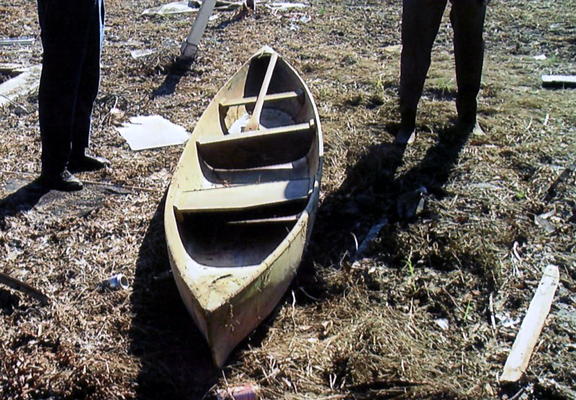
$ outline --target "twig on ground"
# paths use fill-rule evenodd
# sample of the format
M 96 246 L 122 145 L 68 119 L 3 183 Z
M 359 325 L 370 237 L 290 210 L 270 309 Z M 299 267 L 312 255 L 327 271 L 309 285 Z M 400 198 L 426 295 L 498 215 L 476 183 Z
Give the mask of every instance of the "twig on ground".
M 20 280 L 10 276 L 7 274 L 0 272 L 0 283 L 4 284 L 14 289 L 29 295 L 30 296 L 39 301 L 44 305 L 49 304 L 50 300 L 46 295 L 24 282 Z

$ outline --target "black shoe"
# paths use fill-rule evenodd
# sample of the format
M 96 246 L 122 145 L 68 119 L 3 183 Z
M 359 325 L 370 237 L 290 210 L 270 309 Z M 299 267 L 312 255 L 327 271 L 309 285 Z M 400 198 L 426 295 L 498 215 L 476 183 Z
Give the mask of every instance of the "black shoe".
M 47 189 L 54 190 L 69 192 L 82 190 L 83 186 L 82 182 L 73 175 L 67 170 L 64 170 L 63 172 L 55 174 L 42 174 L 37 182 L 43 187 Z
M 110 161 L 105 158 L 94 156 L 83 155 L 71 158 L 68 164 L 68 170 L 72 172 L 90 171 L 94 171 L 102 169 L 111 165 Z
M 415 129 L 412 129 L 400 128 L 395 138 L 394 143 L 399 145 L 403 145 L 412 144 L 415 140 L 416 136 L 416 132 Z

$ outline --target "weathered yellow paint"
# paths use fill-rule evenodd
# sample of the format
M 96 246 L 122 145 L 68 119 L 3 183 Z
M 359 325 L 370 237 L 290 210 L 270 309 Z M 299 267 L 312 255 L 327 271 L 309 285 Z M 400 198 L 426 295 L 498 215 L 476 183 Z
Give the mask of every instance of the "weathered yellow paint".
M 269 48 L 262 48 L 220 90 L 201 117 L 180 159 L 167 194 L 164 221 L 169 255 L 177 287 L 186 306 L 210 346 L 216 365 L 222 366 L 233 349 L 240 342 L 269 315 L 285 293 L 297 270 L 310 235 L 319 196 L 323 152 L 321 127 L 317 110 L 309 90 L 294 69 L 279 56 L 261 114 L 289 116 L 293 125 L 310 124 L 309 136 L 277 136 L 275 140 L 282 145 L 283 154 L 279 163 L 262 157 L 250 168 L 250 162 L 262 155 L 249 153 L 256 148 L 252 139 L 248 150 L 237 152 L 239 169 L 233 167 L 236 160 L 224 160 L 225 169 L 211 166 L 198 152 L 198 142 L 212 142 L 225 143 L 228 135 L 238 140 L 240 133 L 228 133 L 235 122 L 252 111 L 266 68 L 266 61 L 275 52 Z M 290 134 L 290 128 L 282 129 L 272 126 L 272 135 Z M 291 149 L 302 148 L 303 143 L 309 147 L 304 156 Z M 288 191 L 297 187 L 298 197 Z M 293 218 L 274 213 L 292 213 Z M 266 121 L 261 121 L 261 130 L 265 131 Z M 272 212 L 268 210 L 270 206 L 281 207 L 285 205 Z M 286 162 L 292 155 L 299 158 Z M 269 154 L 277 154 L 279 149 L 273 150 Z M 282 93 L 295 93 L 299 95 L 286 95 Z

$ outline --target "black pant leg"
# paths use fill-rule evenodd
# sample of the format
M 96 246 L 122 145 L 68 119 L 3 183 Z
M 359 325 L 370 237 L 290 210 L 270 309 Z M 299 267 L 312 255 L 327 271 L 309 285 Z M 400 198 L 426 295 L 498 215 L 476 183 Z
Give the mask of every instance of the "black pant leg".
M 98 0 L 38 0 L 38 8 L 43 48 L 42 74 L 40 82 L 39 95 L 39 118 L 42 143 L 42 170 L 44 174 L 59 173 L 65 168 L 70 155 L 77 100 L 82 74 L 83 64 L 86 57 L 86 43 L 89 31 L 89 24 L 91 8 L 89 4 Z
M 431 60 L 431 52 L 435 38 L 438 32 L 443 14 L 447 4 L 447 0 L 403 0 L 402 27 L 402 43 L 400 89 L 399 98 L 400 102 L 401 124 L 404 129 L 414 129 L 415 123 L 417 106 L 420 99 Z
M 93 106 L 98 92 L 100 80 L 100 65 L 104 28 L 104 4 L 103 0 L 91 0 L 92 6 L 89 18 L 89 30 L 86 42 L 86 54 L 82 67 L 73 125 L 72 132 L 72 154 L 83 155 L 86 148 L 88 147 L 91 128 L 91 123 Z
M 477 105 L 477 96 L 480 89 L 484 55 L 484 44 L 483 33 L 487 0 L 454 0 L 451 12 L 451 21 L 454 31 L 454 47 L 458 93 L 456 103 L 459 117 L 462 122 L 472 123 L 476 121 Z

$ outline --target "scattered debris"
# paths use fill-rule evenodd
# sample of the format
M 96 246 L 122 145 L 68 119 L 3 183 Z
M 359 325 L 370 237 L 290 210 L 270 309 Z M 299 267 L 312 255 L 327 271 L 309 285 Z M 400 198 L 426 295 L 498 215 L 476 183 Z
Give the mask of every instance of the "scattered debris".
M 187 141 L 190 135 L 182 126 L 177 125 L 158 115 L 151 116 L 139 116 L 130 118 L 130 122 L 116 128 L 127 142 L 133 151 L 183 144 Z
M 296 8 L 304 8 L 308 6 L 307 5 L 302 3 L 300 3 L 278 2 L 274 3 L 267 3 L 265 6 L 270 9 L 274 13 L 287 11 Z
M 171 50 L 178 46 L 178 42 L 171 39 L 167 39 L 162 42 L 160 46 L 152 48 L 147 48 L 130 50 L 130 56 L 135 60 L 158 54 L 160 52 L 164 49 L 167 50 Z M 143 43 L 136 43 L 132 44 L 127 45 L 132 45 L 141 46 Z
M 0 46 L 28 46 L 33 44 L 36 38 L 32 37 L 18 37 L 16 38 L 0 38 Z
M 116 290 L 122 289 L 125 290 L 129 288 L 129 285 L 127 277 L 123 274 L 119 273 L 105 280 L 101 285 L 109 289 Z
M 159 51 L 156 49 L 136 49 L 138 50 L 134 50 L 130 51 L 130 54 L 133 59 L 137 59 L 142 58 L 156 53 Z
M 218 391 L 216 396 L 217 400 L 254 400 L 258 399 L 258 395 L 259 389 L 257 385 L 244 385 Z
M 576 391 L 574 386 L 570 387 L 563 385 L 559 383 L 554 379 L 542 378 L 538 377 L 539 384 L 543 387 L 546 388 L 549 393 L 550 398 L 567 399 L 576 399 Z
M 521 318 L 512 318 L 509 314 L 505 313 L 500 313 L 495 315 L 495 316 L 499 321 L 501 326 L 505 328 L 512 328 L 516 326 L 517 324 L 521 322 Z
M 162 182 L 169 182 L 172 176 L 171 172 L 164 168 L 163 168 L 149 176 L 149 179 Z
M 570 179 L 572 186 L 576 180 L 576 162 L 574 162 L 562 171 L 562 172 L 558 177 L 549 187 L 547 191 L 545 196 L 544 201 L 548 203 L 556 196 L 559 185 L 565 184 Z
M 142 12 L 142 15 L 151 15 L 166 16 L 180 14 L 193 13 L 199 11 L 206 4 L 211 3 L 211 8 L 215 8 L 220 11 L 227 11 L 236 9 L 243 6 L 243 1 L 236 1 L 238 2 L 219 0 L 207 0 L 203 1 L 195 0 L 184 0 L 173 2 L 157 7 L 146 9 Z
M 440 318 L 442 319 L 436 319 L 434 322 L 443 330 L 448 330 L 449 328 L 449 323 L 448 319 Z
M 198 11 L 198 9 L 194 7 L 190 7 L 187 0 L 172 2 L 164 5 L 152 8 L 146 9 L 142 12 L 142 15 L 152 15 L 165 16 L 179 14 L 188 13 L 192 13 Z
M 41 69 L 41 65 L 37 65 L 25 69 L 24 71 L 15 77 L 7 81 L 0 84 L 0 107 L 12 102 L 18 97 L 26 95 L 35 91 L 38 89 L 40 81 Z
M 291 18 L 290 19 L 290 24 L 289 29 L 293 31 L 300 29 L 299 23 L 300 24 L 305 24 L 309 23 L 312 19 L 309 15 L 303 14 L 305 15 L 295 15 Z
M 390 45 L 383 48 L 384 52 L 394 55 L 397 55 L 401 54 L 402 49 L 402 45 L 400 44 L 396 44 L 398 45 Z
M 527 367 L 531 355 L 544 325 L 547 316 L 549 312 L 554 295 L 559 282 L 559 271 L 557 266 L 553 265 L 549 265 L 544 271 L 543 276 L 526 314 L 505 365 L 500 381 L 506 383 L 511 383 L 516 382 L 521 378 Z
M 110 123 L 115 126 L 121 126 L 125 117 L 125 112 L 117 107 L 114 107 L 110 109 L 109 113 L 110 119 Z
M 27 66 L 22 64 L 14 63 L 0 63 L 0 72 L 5 73 L 14 73 L 18 74 L 23 72 L 29 67 Z
M 531 265 L 555 263 L 569 274 L 574 263 L 576 172 L 566 173 L 545 202 L 549 185 L 574 161 L 573 91 L 541 89 L 541 73 L 575 73 L 568 2 L 545 0 L 537 7 L 519 0 L 502 1 L 486 21 L 490 37 L 490 68 L 484 74 L 482 123 L 490 135 L 470 138 L 462 148 L 439 141 L 435 133 L 448 126 L 455 115 L 451 29 L 443 25 L 436 41 L 430 83 L 424 92 L 419 129 L 423 132 L 416 145 L 397 155 L 372 153 L 372 144 L 391 144 L 399 116 L 396 108 L 400 58 L 383 47 L 400 43 L 401 2 L 341 2 L 294 0 L 261 1 L 258 18 L 236 19 L 221 11 L 218 29 L 206 28 L 195 68 L 182 77 L 175 95 L 155 98 L 149 96 L 165 81 L 169 57 L 177 55 L 196 15 L 138 16 L 144 9 L 176 0 L 137 2 L 111 0 L 102 84 L 95 110 L 94 151 L 112 160 L 114 169 L 78 175 L 93 180 L 81 193 L 50 197 L 28 211 L 0 210 L 0 271 L 10 273 L 50 295 L 52 305 L 44 308 L 26 295 L 0 284 L 1 398 L 201 399 L 214 384 L 215 390 L 258 383 L 263 399 L 502 398 L 497 381 L 534 290 Z M 209 364 L 210 354 L 181 303 L 173 278 L 153 279 L 169 268 L 163 242 L 162 199 L 166 185 L 155 172 L 173 169 L 182 151 L 177 146 L 135 154 L 109 121 L 112 105 L 126 112 L 125 122 L 136 115 L 160 115 L 190 131 L 211 97 L 255 45 L 272 41 L 284 48 L 286 57 L 296 61 L 318 102 L 325 132 L 325 180 L 311 247 L 296 284 L 296 305 L 289 297 L 272 318 L 237 353 L 223 373 Z M 523 383 L 511 389 L 510 397 L 525 387 L 518 400 L 550 398 L 575 399 L 574 370 L 576 319 L 573 276 L 565 276 L 533 355 Z M 0 109 L 0 186 L 5 198 L 17 190 L 4 187 L 17 176 L 25 186 L 38 175 L 40 155 L 36 98 L 31 93 Z M 425 187 L 435 195 L 414 224 L 388 224 L 370 245 L 357 270 L 346 268 L 355 251 L 350 231 L 358 234 L 358 245 L 383 214 L 395 219 L 397 190 L 403 184 Z M 37 35 L 36 2 L 19 0 L 1 3 L 0 36 Z M 28 66 L 40 58 L 39 39 L 31 47 L 1 46 L 2 61 Z M 127 274 L 131 289 L 95 293 L 95 286 L 118 271 Z M 167 37 L 177 39 L 178 46 L 135 61 L 129 50 L 158 48 Z M 549 235 L 534 223 L 534 216 L 554 209 L 555 234 Z M 310 7 L 274 14 L 265 5 L 277 1 L 303 2 Z M 385 101 L 379 108 L 349 107 L 347 100 L 358 95 L 363 107 L 375 93 Z M 291 19 L 306 13 L 315 19 L 295 34 L 288 30 Z M 388 171 L 365 167 L 361 158 L 375 154 Z M 364 186 L 379 192 L 364 205 L 355 194 Z M 532 90 L 526 80 L 537 65 L 541 71 L 533 79 L 542 91 Z M 495 330 L 487 313 L 488 294 L 493 293 Z M 516 263 L 510 248 L 517 239 L 524 264 Z M 433 320 L 448 317 L 451 327 L 444 332 Z M 552 55 L 544 62 L 530 57 L 543 52 Z M 14 107 L 21 103 L 31 111 L 21 116 Z M 404 264 L 412 250 L 413 273 Z M 504 311 L 512 318 L 503 322 L 495 317 Z M 10 72 L 0 74 L 2 83 L 16 75 Z M 523 172 L 523 164 L 534 166 L 534 173 Z M 524 273 L 519 279 L 512 272 L 518 266 Z M 356 212 L 347 212 L 348 203 L 356 203 Z M 15 273 L 24 265 L 29 275 Z M 516 191 L 527 194 L 516 200 Z M 339 62 L 348 57 L 354 64 Z
M 360 259 L 367 250 L 370 244 L 378 235 L 384 226 L 388 225 L 388 220 L 385 216 L 374 225 L 371 228 L 364 239 L 360 244 L 354 256 L 355 261 Z
M 34 288 L 28 284 L 7 274 L 0 272 L 0 283 L 27 294 L 40 302 L 44 305 L 48 304 L 50 301 L 48 297 L 38 290 Z
M 534 221 L 537 226 L 541 227 L 545 231 L 550 234 L 555 232 L 556 228 L 555 227 L 548 219 L 550 216 L 554 214 L 554 212 L 550 212 L 552 213 L 546 213 L 534 216 Z
M 512 252 L 516 260 L 520 262 L 522 261 L 522 258 L 520 254 L 519 250 L 521 246 L 518 242 L 519 241 L 514 241 L 512 248 Z
M 533 59 L 536 60 L 540 61 L 548 59 L 546 58 L 548 57 L 544 54 L 539 54 L 541 55 L 534 56 Z
M 576 76 L 572 75 L 542 75 L 542 86 L 546 88 L 576 88 Z

